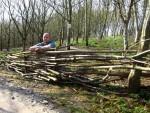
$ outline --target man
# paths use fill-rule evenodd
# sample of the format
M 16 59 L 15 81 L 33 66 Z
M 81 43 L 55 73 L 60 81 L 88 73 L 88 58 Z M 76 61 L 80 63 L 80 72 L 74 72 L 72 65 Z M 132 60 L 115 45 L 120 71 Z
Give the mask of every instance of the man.
M 55 46 L 55 41 L 53 40 L 52 39 L 51 35 L 48 33 L 44 33 L 43 36 L 43 42 L 42 42 L 30 47 L 29 50 L 32 52 L 40 52 L 44 51 L 49 50 L 52 48 L 55 48 L 56 44 Z

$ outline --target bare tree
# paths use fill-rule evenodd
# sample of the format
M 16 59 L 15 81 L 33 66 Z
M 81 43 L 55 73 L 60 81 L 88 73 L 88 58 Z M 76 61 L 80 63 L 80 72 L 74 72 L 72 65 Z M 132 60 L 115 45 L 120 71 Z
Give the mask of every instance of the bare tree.
M 27 37 L 29 33 L 29 23 L 31 22 L 30 19 L 31 18 L 30 13 L 31 4 L 30 4 L 31 2 L 29 1 L 27 6 L 27 3 L 24 1 L 26 0 L 22 0 L 16 1 L 17 5 L 17 8 L 13 3 L 12 5 L 12 1 L 8 0 L 7 1 L 3 1 L 3 2 L 8 9 L 9 13 L 10 16 L 16 27 L 18 32 L 22 39 L 23 49 L 24 51 L 26 47 L 26 45 Z
M 85 34 L 86 46 L 88 46 L 88 41 L 87 28 L 87 11 L 88 13 L 87 9 L 88 5 L 87 7 L 87 0 L 85 0 Z
M 131 16 L 132 12 L 131 14 L 134 3 L 134 0 L 129 0 L 129 7 L 127 8 L 126 4 L 128 4 L 124 2 L 128 2 L 123 0 L 117 0 L 119 1 L 114 0 L 118 7 L 120 15 L 121 18 L 123 23 L 124 23 L 125 30 L 124 45 L 124 50 L 127 50 L 128 48 L 128 27 Z
M 78 8 L 77 21 L 77 33 L 76 42 L 78 45 L 78 40 L 81 35 L 81 27 L 82 29 L 81 24 L 81 18 L 82 20 L 81 12 L 82 14 L 81 9 L 81 1 L 79 0 L 78 3 Z
M 61 5 L 56 4 L 56 1 L 54 0 L 55 1 L 51 0 L 49 1 L 51 2 L 46 3 L 55 10 L 55 12 L 59 14 L 64 20 L 62 21 L 66 21 L 67 25 L 67 48 L 69 51 L 70 47 L 70 40 L 72 32 L 71 30 L 72 24 L 72 0 L 67 0 L 63 1 L 64 5 L 63 3 L 64 7 L 60 6 Z M 63 8 L 67 9 L 65 11 L 65 14 L 62 10 Z M 60 8 L 61 7 L 61 10 Z
M 3 33 L 4 35 L 3 30 L 4 32 L 3 28 L 4 24 L 3 26 L 4 22 L 4 13 L 3 11 L 2 16 L 0 27 L 0 49 L 2 52 L 3 48 L 3 36 L 4 38 Z
M 91 20 L 92 6 L 92 2 L 94 1 L 90 0 L 91 1 L 85 0 L 85 33 L 84 37 L 85 35 L 86 46 L 90 45 L 89 44 L 89 38 L 91 30 L 91 27 L 90 29 L 91 25 Z
M 3 48 L 3 26 L 1 22 L 0 29 L 0 49 L 2 52 Z
M 71 34 L 72 20 L 72 0 L 68 0 L 68 13 L 67 26 L 67 49 L 70 50 L 70 44 Z
M 143 25 L 142 28 L 142 33 L 140 39 L 139 52 L 145 51 L 145 50 L 149 49 L 150 41 L 150 40 L 147 39 L 150 39 L 150 31 L 149 33 L 150 25 L 150 10 L 149 12 L 150 6 L 150 1 L 146 0 L 144 1 L 147 3 L 146 12 Z M 133 71 L 132 69 L 129 75 L 128 81 L 129 83 L 128 82 L 129 91 L 131 92 L 135 92 L 139 91 L 140 87 L 140 76 L 142 75 L 142 71 L 140 70 L 133 69 Z M 136 63 L 135 66 L 137 65 Z M 138 57 L 137 59 L 139 59 Z
M 37 0 L 33 0 L 35 1 L 31 4 L 33 4 L 32 6 L 33 14 L 32 14 L 34 18 L 33 18 L 34 20 L 33 21 L 34 25 L 32 27 L 37 35 L 39 39 L 39 41 L 42 41 L 42 38 L 41 38 L 45 30 L 46 25 L 50 20 L 53 13 L 53 10 L 50 10 L 49 6 L 47 4 L 48 0 L 39 0 L 41 1 L 37 4 L 36 2 L 38 2 Z
M 11 50 L 10 49 L 10 45 L 11 33 L 11 22 L 12 22 L 11 18 L 9 18 L 9 22 L 6 30 L 7 38 L 7 51 Z
M 104 22 L 102 27 L 102 31 L 101 30 L 100 39 L 102 39 L 106 28 L 106 25 L 108 20 L 108 15 L 109 15 L 109 5 L 111 4 L 109 3 L 111 1 L 107 0 L 107 1 L 103 1 L 103 4 L 104 4 L 104 8 L 102 8 L 103 13 L 106 13 L 104 14 L 105 17 L 104 17 Z M 105 9 L 106 8 L 106 9 Z
M 139 26 L 138 13 L 138 4 L 134 4 L 134 8 L 133 6 L 134 10 L 134 19 L 135 23 L 134 21 L 135 27 L 135 42 L 137 42 L 139 40 L 140 36 L 141 35 L 137 33 L 141 33 L 139 31 Z

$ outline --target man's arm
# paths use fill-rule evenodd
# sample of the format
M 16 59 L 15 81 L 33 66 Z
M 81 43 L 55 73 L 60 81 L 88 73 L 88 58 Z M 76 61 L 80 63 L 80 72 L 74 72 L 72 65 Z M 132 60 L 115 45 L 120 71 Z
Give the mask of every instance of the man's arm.
M 38 51 L 47 51 L 48 50 L 55 49 L 55 43 L 50 43 L 50 44 L 43 46 L 42 45 L 39 49 L 38 47 Z
M 52 42 L 47 45 L 43 45 L 43 43 L 40 43 L 30 47 L 29 50 L 32 52 L 40 52 L 44 51 L 51 50 L 51 49 L 56 47 L 55 44 L 54 40 L 53 42 Z
M 49 50 L 56 47 L 55 42 L 56 41 L 51 41 L 50 43 L 41 47 L 41 50 Z
M 39 48 L 39 50 L 44 51 L 51 49 L 51 45 L 49 43 L 48 45 L 42 46 Z
M 42 45 L 42 43 L 39 43 L 35 45 L 30 47 L 29 50 L 29 51 L 33 52 L 38 50 L 38 47 L 39 49 Z

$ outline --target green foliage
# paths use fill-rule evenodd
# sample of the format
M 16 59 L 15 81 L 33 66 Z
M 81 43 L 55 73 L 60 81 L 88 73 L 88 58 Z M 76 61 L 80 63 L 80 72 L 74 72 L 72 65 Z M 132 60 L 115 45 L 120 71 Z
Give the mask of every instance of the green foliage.
M 22 51 L 22 48 L 12 48 L 10 52 L 8 53 L 17 53 Z
M 4 59 L 7 53 L 2 51 L 0 51 L 0 59 Z
M 148 113 L 148 109 L 147 111 L 144 106 L 143 107 L 141 103 L 140 105 L 140 101 L 138 102 L 139 101 L 136 102 L 132 100 L 131 100 L 128 98 L 120 98 L 117 102 L 116 100 L 116 105 L 118 105 L 119 111 L 122 113 Z
M 22 49 L 20 48 L 12 48 L 11 51 L 0 51 L 0 59 L 5 59 L 8 54 L 12 54 L 20 52 Z
M 141 102 L 136 99 L 140 97 L 140 93 L 137 97 L 137 95 L 131 95 L 136 98 L 124 97 L 120 97 L 112 94 L 108 94 L 101 92 L 98 93 L 94 95 L 87 92 L 83 90 L 77 90 L 78 93 L 68 92 L 62 92 L 58 94 L 48 94 L 52 97 L 55 97 L 52 99 L 55 99 L 58 105 L 66 107 L 69 111 L 71 113 L 148 113 L 149 111 L 148 106 L 146 106 L 140 103 Z M 74 97 L 75 99 L 75 100 L 73 99 Z M 83 98 L 84 96 L 84 100 Z
M 148 92 L 144 91 L 140 91 L 140 93 L 138 94 L 130 94 L 130 97 L 140 101 L 142 102 L 146 102 L 150 104 L 150 96 Z
M 93 38 L 89 38 L 89 47 L 94 47 L 98 49 L 122 49 L 123 47 L 123 37 L 122 36 L 118 36 L 112 37 L 114 36 L 108 36 L 110 37 L 106 37 L 100 40 L 100 39 Z M 80 38 L 79 41 L 79 43 L 77 44 L 75 43 L 77 42 L 73 41 L 72 42 L 73 45 L 78 45 L 83 47 L 84 45 L 85 47 L 85 40 L 84 40 Z
M 71 113 L 88 113 L 88 112 L 80 107 L 70 106 L 69 108 Z
M 129 105 L 127 101 L 128 100 L 123 99 L 125 98 L 120 98 L 120 99 L 116 101 L 116 105 L 117 105 L 119 111 L 123 113 L 125 113 L 130 112 Z
M 132 111 L 132 113 L 149 113 L 145 110 L 143 110 L 145 109 L 141 106 L 137 107 L 135 107 Z

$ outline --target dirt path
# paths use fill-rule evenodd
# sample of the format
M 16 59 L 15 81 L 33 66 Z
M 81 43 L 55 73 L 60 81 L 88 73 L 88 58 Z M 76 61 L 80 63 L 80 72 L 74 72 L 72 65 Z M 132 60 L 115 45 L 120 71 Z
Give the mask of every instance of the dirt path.
M 63 110 L 57 109 L 56 109 L 52 103 L 47 100 L 42 96 L 36 93 L 35 93 L 30 89 L 18 87 L 14 86 L 11 82 L 2 77 L 0 77 L 0 113 L 64 113 Z

